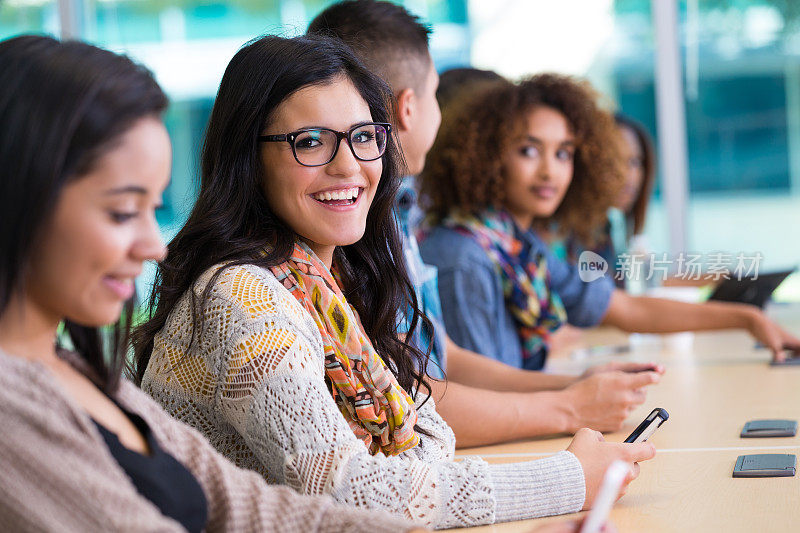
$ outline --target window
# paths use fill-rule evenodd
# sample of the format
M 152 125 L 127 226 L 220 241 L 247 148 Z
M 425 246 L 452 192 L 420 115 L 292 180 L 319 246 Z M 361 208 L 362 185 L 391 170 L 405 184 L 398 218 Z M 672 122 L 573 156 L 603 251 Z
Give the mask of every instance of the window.
M 6 0 L 0 2 L 0 40 L 22 33 L 46 33 L 55 35 L 59 34 L 59 15 L 57 2 L 53 0 Z

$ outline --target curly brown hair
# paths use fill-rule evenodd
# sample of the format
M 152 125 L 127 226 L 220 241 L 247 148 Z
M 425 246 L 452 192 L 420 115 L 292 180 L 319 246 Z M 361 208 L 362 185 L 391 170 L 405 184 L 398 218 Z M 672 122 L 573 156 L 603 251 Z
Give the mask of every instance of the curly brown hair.
M 618 130 L 612 114 L 601 107 L 599 94 L 587 81 L 567 76 L 549 73 L 536 75 L 516 83 L 503 80 L 459 93 L 457 100 L 445 110 L 437 138 L 429 154 L 421 178 L 421 195 L 424 206 L 435 224 L 454 210 L 477 212 L 488 207 L 503 208 L 506 186 L 501 159 L 506 147 L 525 125 L 525 119 L 532 110 L 542 106 L 554 109 L 565 116 L 575 138 L 575 154 L 573 178 L 562 202 L 550 218 L 535 221 L 536 229 L 546 229 L 556 223 L 560 233 L 574 235 L 587 247 L 595 244 L 599 229 L 606 225 L 606 210 L 612 206 L 624 181 L 623 161 Z

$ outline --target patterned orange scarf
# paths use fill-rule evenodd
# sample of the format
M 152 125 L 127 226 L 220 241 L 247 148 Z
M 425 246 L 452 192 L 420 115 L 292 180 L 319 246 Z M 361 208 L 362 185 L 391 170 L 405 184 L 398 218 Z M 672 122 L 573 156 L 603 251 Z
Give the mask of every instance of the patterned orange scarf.
M 290 259 L 286 262 L 270 268 L 274 275 L 312 316 L 320 331 L 325 353 L 325 372 L 331 383 L 331 393 L 356 436 L 363 440 L 373 455 L 380 451 L 387 455 L 396 455 L 417 445 L 420 439 L 414 429 L 417 419 L 413 400 L 400 386 L 367 337 L 356 311 L 349 305 L 329 270 L 304 243 L 296 243 Z

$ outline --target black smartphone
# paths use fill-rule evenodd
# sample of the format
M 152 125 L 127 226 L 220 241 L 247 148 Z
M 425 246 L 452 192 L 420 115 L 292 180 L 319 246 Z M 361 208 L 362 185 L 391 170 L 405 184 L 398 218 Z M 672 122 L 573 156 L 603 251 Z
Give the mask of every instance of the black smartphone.
M 626 443 L 636 443 L 646 441 L 669 417 L 668 412 L 662 408 L 655 408 L 624 441 Z

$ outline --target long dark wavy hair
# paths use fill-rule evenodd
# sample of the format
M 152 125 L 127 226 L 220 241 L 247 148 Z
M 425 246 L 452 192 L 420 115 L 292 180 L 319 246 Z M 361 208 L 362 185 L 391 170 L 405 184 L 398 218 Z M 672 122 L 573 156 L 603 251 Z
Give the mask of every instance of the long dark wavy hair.
M 4 133 L 0 147 L 0 314 L 6 311 L 12 298 L 24 289 L 34 246 L 46 228 L 64 187 L 92 170 L 94 163 L 140 118 L 162 115 L 168 100 L 149 71 L 123 56 L 80 42 L 61 42 L 48 37 L 28 35 L 0 41 L 0 132 Z M 115 391 L 124 365 L 133 300 L 127 302 L 121 321 L 113 326 L 109 340 L 98 328 L 84 326 L 65 318 L 65 330 L 73 347 L 95 371 L 97 384 L 108 392 Z
M 363 67 L 346 45 L 332 38 L 305 36 L 290 39 L 269 36 L 250 42 L 235 55 L 225 71 L 212 112 L 203 148 L 199 197 L 186 223 L 169 245 L 167 258 L 160 264 L 152 295 L 150 319 L 134 332 L 135 364 L 134 377 L 140 384 L 154 347 L 154 337 L 162 328 L 182 295 L 191 294 L 193 341 L 196 337 L 210 288 L 225 268 L 246 263 L 267 267 L 287 261 L 299 236 L 270 210 L 263 188 L 264 172 L 258 138 L 283 100 L 304 87 L 329 83 L 337 77 L 346 76 L 365 100 L 375 121 L 392 122 L 392 93 L 386 84 Z M 389 138 L 379 184 L 367 218 L 365 235 L 356 243 L 336 248 L 334 258 L 344 293 L 359 315 L 369 338 L 407 391 L 429 388 L 422 375 L 428 356 L 397 336 L 397 310 L 414 309 L 410 327 L 433 327 L 420 311 L 402 260 L 400 237 L 391 208 L 400 181 L 401 157 L 396 140 Z M 207 269 L 224 262 L 198 298 L 190 288 Z

